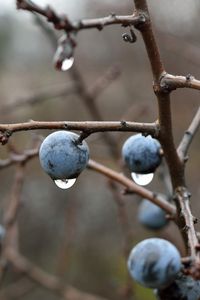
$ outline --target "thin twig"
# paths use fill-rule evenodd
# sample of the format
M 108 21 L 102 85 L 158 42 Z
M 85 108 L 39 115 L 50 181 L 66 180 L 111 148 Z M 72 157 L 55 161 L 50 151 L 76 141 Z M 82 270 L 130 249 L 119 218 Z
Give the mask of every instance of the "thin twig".
M 199 107 L 188 129 L 186 130 L 184 135 L 178 147 L 177 151 L 182 161 L 186 160 L 187 158 L 187 154 L 190 146 L 194 137 L 200 126 L 200 107 Z
M 163 89 L 170 90 L 174 90 L 178 88 L 190 88 L 200 90 L 200 81 L 196 79 L 191 75 L 189 74 L 185 76 L 177 76 L 169 74 L 166 73 L 162 78 L 161 82 L 161 86 Z
M 163 209 L 168 213 L 172 215 L 173 215 L 177 212 L 176 211 L 175 207 L 166 201 L 161 197 L 156 195 L 152 192 L 148 190 L 143 187 L 136 185 L 134 182 L 123 175 L 103 165 L 92 160 L 89 160 L 88 167 L 89 168 L 96 171 L 113 180 L 119 183 L 125 187 L 126 187 L 129 192 L 132 192 L 137 194 L 144 198 L 148 199 Z
M 9 158 L 3 160 L 2 158 L 0 161 L 0 170 L 1 170 L 8 167 L 13 165 L 16 164 L 20 163 L 24 164 L 25 163 L 30 159 L 34 158 L 38 156 L 38 147 L 34 149 L 25 150 L 22 154 L 15 154 L 11 153 Z
M 96 102 L 97 97 L 101 94 L 106 87 L 112 82 L 113 78 L 115 79 L 119 72 L 117 67 L 112 67 L 102 76 L 96 81 L 92 87 L 88 89 L 83 76 L 76 64 L 69 70 L 69 74 L 71 78 L 76 84 L 76 91 L 89 113 L 92 116 L 93 120 L 104 121 L 104 119 Z M 38 23 L 42 30 L 45 34 L 52 45 L 54 52 L 57 48 L 58 40 L 56 33 L 51 29 L 47 25 L 38 15 L 37 17 Z M 112 157 L 119 159 L 118 143 L 109 132 L 105 132 L 102 136 L 110 151 Z
M 9 137 L 9 136 L 15 132 L 33 130 L 43 129 L 56 130 L 60 129 L 63 130 L 68 130 L 89 131 L 90 133 L 99 132 L 111 131 L 134 132 L 138 132 L 147 133 L 157 137 L 159 131 L 159 127 L 157 123 L 141 123 L 137 122 L 119 121 L 82 121 L 77 122 L 71 121 L 38 121 L 30 120 L 32 121 L 22 123 L 6 124 L 0 124 L 0 131 Z
M 20 299 L 29 293 L 35 288 L 35 284 L 26 278 L 24 277 L 21 278 L 13 283 L 10 284 L 2 289 L 1 288 L 0 295 L 0 299 L 3 300 L 8 300 L 12 299 L 13 300 Z
M 0 111 L 1 114 L 5 114 L 10 113 L 21 107 L 24 108 L 25 105 L 31 105 L 31 106 L 35 105 L 39 103 L 40 105 L 43 101 L 50 100 L 56 98 L 62 98 L 72 94 L 76 92 L 76 88 L 74 84 L 71 83 L 64 86 L 58 87 L 52 87 L 54 88 L 49 87 L 45 90 L 42 90 L 38 92 L 31 95 L 25 97 L 21 97 L 9 103 L 2 105 Z
M 87 293 L 81 292 L 69 285 L 65 284 L 61 281 L 55 276 L 47 273 L 36 266 L 20 254 L 10 247 L 6 252 L 6 256 L 9 262 L 19 271 L 27 276 L 32 280 L 43 287 L 59 295 L 65 299 L 68 300 L 107 300 L 103 298 L 102 298 L 98 296 L 91 295 Z
M 119 24 L 125 26 L 140 24 L 145 22 L 145 16 L 136 12 L 132 15 L 126 16 L 119 16 L 112 14 L 106 17 L 98 18 L 94 19 L 82 20 L 74 22 L 70 21 L 67 16 L 61 16 L 56 13 L 51 7 L 43 8 L 40 6 L 35 4 L 31 1 L 25 0 L 17 0 L 17 8 L 32 12 L 32 13 L 36 13 L 43 16 L 47 18 L 48 22 L 52 22 L 57 30 L 65 30 L 66 32 L 83 30 L 84 29 L 97 28 L 95 29 L 102 30 L 106 26 L 115 24 Z

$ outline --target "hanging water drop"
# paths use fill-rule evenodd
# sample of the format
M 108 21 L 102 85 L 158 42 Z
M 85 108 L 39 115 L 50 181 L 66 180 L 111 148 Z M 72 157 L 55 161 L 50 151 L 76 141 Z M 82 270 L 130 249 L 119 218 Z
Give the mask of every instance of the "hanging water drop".
M 70 69 L 72 66 L 74 62 L 74 57 L 70 57 L 72 58 L 68 58 L 64 60 L 63 61 L 61 65 L 61 69 L 62 71 L 66 71 Z
M 153 180 L 154 174 L 154 173 L 145 174 L 141 174 L 132 172 L 131 175 L 132 178 L 136 184 L 143 186 L 147 185 Z
M 72 178 L 74 179 L 60 179 L 54 180 L 55 184 L 61 189 L 68 189 L 72 187 L 75 183 L 76 182 L 76 178 Z

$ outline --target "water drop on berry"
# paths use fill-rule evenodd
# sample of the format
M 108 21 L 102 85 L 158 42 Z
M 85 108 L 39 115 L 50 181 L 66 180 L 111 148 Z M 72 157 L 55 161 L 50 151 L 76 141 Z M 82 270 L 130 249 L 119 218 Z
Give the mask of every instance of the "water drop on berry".
M 54 180 L 55 183 L 57 187 L 59 187 L 61 189 L 68 189 L 72 187 L 75 183 L 76 182 L 76 178 L 72 178 L 74 179 L 60 179 Z
M 148 185 L 153 179 L 154 175 L 154 173 L 145 174 L 141 174 L 132 172 L 131 175 L 132 178 L 135 183 L 139 185 L 144 186 Z

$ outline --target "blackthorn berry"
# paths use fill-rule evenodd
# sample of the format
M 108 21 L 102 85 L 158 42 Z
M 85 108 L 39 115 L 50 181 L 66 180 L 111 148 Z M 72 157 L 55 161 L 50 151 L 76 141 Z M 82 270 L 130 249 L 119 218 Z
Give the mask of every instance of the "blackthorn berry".
M 156 291 L 156 295 L 158 300 L 199 300 L 200 298 L 200 281 L 195 281 L 192 277 L 183 275 L 184 274 L 179 273 L 175 280 L 169 286 L 164 289 Z
M 64 179 L 69 179 L 76 178 L 86 166 L 88 162 L 89 156 L 89 149 L 85 141 L 78 143 L 79 136 L 74 133 L 66 131 L 57 131 L 47 136 L 42 143 L 39 152 L 39 157 L 41 165 L 44 170 L 53 180 Z
M 140 134 L 136 134 L 138 135 L 134 135 L 127 139 L 123 146 L 122 151 L 122 156 L 131 172 L 139 173 L 140 174 L 144 174 L 153 173 L 158 166 L 160 165 L 161 161 L 161 146 L 159 142 L 155 139 L 150 136 L 145 137 Z
M 155 230 L 158 229 L 162 229 L 168 222 L 165 211 L 150 201 L 146 199 L 143 199 L 139 207 L 138 214 L 138 219 L 140 223 L 149 229 Z
M 181 268 L 181 260 L 180 255 L 177 249 L 174 245 L 167 241 L 163 239 L 155 238 L 151 238 L 143 241 L 136 245 L 132 250 L 129 257 L 128 262 L 128 268 L 131 275 L 136 281 L 146 287 L 153 288 L 163 288 L 167 286 L 174 280 Z

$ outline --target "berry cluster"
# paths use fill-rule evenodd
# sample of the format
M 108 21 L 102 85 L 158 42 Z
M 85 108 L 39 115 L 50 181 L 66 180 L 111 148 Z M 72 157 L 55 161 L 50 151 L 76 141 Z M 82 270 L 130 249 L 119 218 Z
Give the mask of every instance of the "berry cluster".
M 133 248 L 129 256 L 128 263 L 128 268 L 131 275 L 136 281 L 146 287 L 156 289 L 158 299 L 163 294 L 169 294 L 172 287 L 176 286 L 177 296 L 170 299 L 186 299 L 197 300 L 200 295 L 199 283 L 195 284 L 192 279 L 180 275 L 181 267 L 181 258 L 179 252 L 174 245 L 163 239 L 155 238 L 151 238 L 142 241 Z M 45 172 L 55 181 L 68 181 L 72 179 L 76 179 L 81 172 L 86 168 L 89 157 L 89 149 L 85 141 L 81 141 L 77 134 L 65 131 L 57 131 L 46 137 L 40 147 L 39 156 L 41 165 Z M 139 174 L 143 174 L 154 173 L 161 162 L 161 147 L 159 142 L 150 136 L 145 137 L 139 134 L 130 137 L 124 144 L 122 150 L 122 156 L 130 171 Z M 139 208 L 138 217 L 139 221 L 146 227 L 153 230 L 161 229 L 169 222 L 166 218 L 165 213 L 162 209 L 145 198 L 141 203 Z M 184 291 L 180 288 L 186 280 L 196 288 L 193 292 L 187 287 Z

